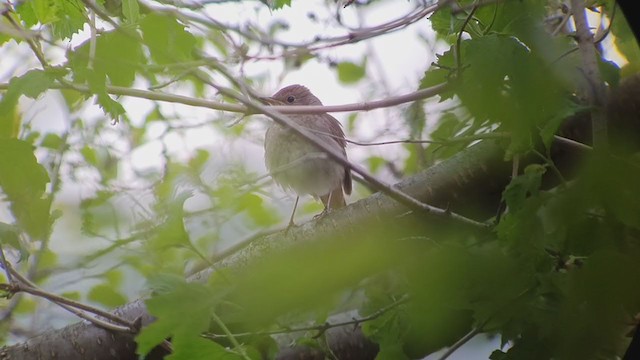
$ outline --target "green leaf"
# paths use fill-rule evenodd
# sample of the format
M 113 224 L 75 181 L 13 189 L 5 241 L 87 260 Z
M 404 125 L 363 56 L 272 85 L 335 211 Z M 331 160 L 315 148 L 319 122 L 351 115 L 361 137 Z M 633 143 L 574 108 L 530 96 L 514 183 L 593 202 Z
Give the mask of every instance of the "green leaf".
M 57 13 L 57 1 L 45 0 L 34 0 L 27 2 L 32 8 L 36 18 L 42 24 L 48 24 L 58 20 Z
M 375 173 L 381 168 L 387 164 L 387 160 L 385 158 L 378 156 L 371 156 L 366 159 L 369 169 L 372 173 Z
M 87 145 L 85 145 L 80 151 L 81 155 L 83 156 L 85 161 L 89 164 L 95 167 L 97 167 L 99 164 L 98 158 L 95 149 Z
M 511 136 L 507 157 L 517 153 L 525 153 L 533 147 L 533 140 L 538 128 L 555 116 L 562 108 L 570 91 L 560 77 L 550 72 L 544 56 L 532 52 L 523 43 L 512 37 L 496 34 L 462 42 L 462 57 L 465 67 L 460 85 L 456 92 L 462 102 L 476 119 L 476 123 L 487 120 L 501 125 L 500 129 L 509 132 Z
M 375 359 L 406 359 L 408 358 L 403 349 L 404 343 L 403 334 L 404 330 L 407 325 L 400 316 L 400 308 L 396 308 L 384 313 L 375 319 L 363 323 L 362 329 L 364 334 L 371 340 L 379 344 L 380 350 Z M 385 306 L 390 304 L 386 303 Z
M 199 336 L 187 335 L 180 333 L 178 333 L 172 337 L 172 347 L 173 351 L 171 355 L 167 357 L 167 360 L 209 360 L 213 359 L 230 360 L 240 360 L 244 358 L 227 350 L 224 347 L 217 343 Z
M 16 12 L 27 27 L 31 27 L 37 24 L 38 20 L 34 11 L 33 5 L 29 2 L 18 2 L 15 7 Z
M 71 291 L 69 292 L 64 292 L 60 294 L 63 297 L 72 300 L 76 301 L 80 301 L 82 297 L 79 291 Z
M 542 176 L 546 170 L 544 166 L 533 164 L 526 167 L 524 173 L 513 179 L 506 188 L 503 193 L 503 198 L 509 208 L 510 212 L 514 212 L 522 208 L 526 198 L 531 195 L 536 195 L 540 187 Z
M 157 272 L 152 274 L 147 277 L 147 287 L 151 290 L 156 294 L 166 294 L 175 291 L 181 287 L 184 283 L 184 277 L 176 274 L 168 273 Z
M 366 62 L 361 65 L 356 64 L 351 62 L 342 62 L 337 65 L 338 77 L 340 82 L 347 84 L 352 84 L 357 82 L 361 80 L 366 74 Z
M 104 33 L 96 38 L 96 45 L 95 56 L 91 57 L 90 50 L 91 45 L 89 40 L 68 54 L 70 66 L 73 70 L 73 77 L 78 82 L 88 82 L 92 91 L 100 96 L 106 97 L 106 79 L 108 78 L 111 84 L 128 87 L 132 85 L 136 74 L 139 69 L 144 58 L 138 34 L 125 28 L 119 30 Z
M 250 218 L 258 225 L 263 226 L 275 225 L 279 220 L 274 209 L 266 207 L 262 198 L 252 193 L 247 193 L 240 197 L 237 201 L 236 209 L 239 211 L 246 211 Z
M 52 33 L 56 39 L 70 39 L 72 35 L 76 33 L 82 29 L 86 20 L 86 8 L 81 0 L 58 0 L 58 9 L 57 13 L 59 20 L 52 24 Z
M 125 18 L 130 23 L 136 23 L 140 17 L 138 0 L 122 0 L 122 11 Z
M 588 109 L 583 106 L 581 106 L 571 101 L 566 101 L 564 107 L 552 117 L 544 125 L 540 131 L 540 136 L 546 148 L 549 149 L 554 138 L 563 122 L 569 118 L 573 115 L 577 114 Z
M 209 159 L 210 155 L 211 154 L 207 151 L 202 149 L 197 149 L 196 152 L 196 156 L 192 157 L 189 161 L 189 167 L 197 172 L 201 172 Z
M 22 94 L 34 99 L 52 86 L 55 78 L 53 73 L 49 71 L 31 70 L 20 77 L 12 80 L 12 85 L 15 80 L 15 85 L 20 90 Z
M 104 276 L 108 284 L 114 287 L 119 287 L 122 283 L 123 278 L 123 274 L 121 271 L 117 270 L 112 270 L 104 274 Z
M 92 287 L 88 294 L 88 298 L 89 300 L 103 305 L 110 308 L 114 308 L 121 305 L 125 304 L 127 302 L 127 298 L 113 288 L 113 285 L 109 284 L 101 284 L 96 286 Z
M 190 33 L 185 30 L 184 26 L 177 21 L 175 17 L 168 16 L 155 13 L 150 13 L 145 16 L 140 23 L 144 42 L 149 49 L 152 59 L 159 64 L 168 64 L 193 59 L 196 43 L 195 37 Z
M 49 180 L 47 172 L 37 161 L 34 155 L 32 146 L 25 142 L 13 139 L 0 139 L 0 186 L 11 203 L 11 210 L 19 225 L 23 228 L 35 239 L 40 239 L 49 232 L 50 218 L 49 219 L 50 199 L 44 197 L 45 188 Z
M 61 149 L 63 145 L 66 145 L 63 140 L 60 136 L 54 133 L 47 133 L 40 143 L 40 146 L 46 148 L 51 149 L 56 151 Z
M 121 115 L 125 114 L 125 110 L 121 104 L 115 100 L 109 95 L 105 92 L 106 93 L 99 93 L 97 97 L 97 103 L 104 112 L 106 114 L 110 116 L 113 121 L 118 122 Z
M 21 241 L 19 229 L 15 226 L 7 223 L 0 222 L 0 242 L 4 245 L 8 246 L 19 251 L 20 255 L 20 261 L 27 259 L 29 255 L 29 248 Z
M 613 39 L 616 49 L 625 57 L 628 62 L 623 68 L 622 72 L 624 76 L 630 76 L 640 71 L 640 47 L 624 16 L 616 16 L 613 19 L 611 26 L 611 31 L 614 36 Z
M 598 67 L 604 81 L 606 81 L 609 85 L 614 87 L 619 85 L 621 75 L 620 68 L 616 63 L 612 61 L 608 61 L 598 56 Z
M 96 52 L 96 62 L 97 68 L 103 70 L 110 80 L 113 85 L 125 86 L 127 87 L 132 85 L 137 71 L 143 61 L 143 56 L 137 33 L 121 30 L 123 31 L 115 31 L 104 34 L 98 38 Z
M 457 15 L 453 15 L 450 8 L 446 8 L 440 9 L 432 14 L 429 18 L 432 28 L 440 38 L 448 42 L 453 42 L 457 36 L 464 23 L 467 16 L 466 14 Z M 467 32 L 469 29 L 469 24 L 467 24 Z
M 284 7 L 285 6 L 291 6 L 291 1 L 293 0 L 276 0 L 274 1 L 273 2 L 272 9 L 280 9 Z
M 174 343 L 174 353 L 189 351 L 181 347 L 196 343 L 202 346 L 201 342 L 196 342 L 193 338 L 200 338 L 200 333 L 206 330 L 209 326 L 212 308 L 215 303 L 216 295 L 212 290 L 205 286 L 193 283 L 188 284 L 183 282 L 174 291 L 155 296 L 145 302 L 149 313 L 158 319 L 143 330 L 136 338 L 138 354 L 145 355 L 152 349 L 166 338 L 172 337 L 174 341 L 178 338 L 178 344 Z M 213 345 L 206 350 L 211 351 L 225 351 L 220 345 Z
M 453 55 L 453 47 L 436 57 L 438 58 L 436 63 L 431 66 L 425 73 L 421 79 L 419 88 L 422 89 L 446 83 L 450 81 L 455 72 L 455 63 Z M 440 94 L 440 101 L 452 98 L 454 94 L 454 92 L 450 90 Z
M 25 95 L 34 99 L 52 86 L 54 79 L 53 73 L 40 70 L 32 70 L 19 77 L 13 78 L 10 82 L 7 90 L 0 100 L 0 137 L 15 137 L 19 128 L 20 119 L 16 112 L 16 109 L 20 96 Z
M 410 138 L 415 139 L 421 139 L 423 131 L 425 126 L 426 120 L 426 114 L 424 110 L 424 105 L 423 101 L 414 101 L 404 112 L 404 117 L 409 126 L 410 130 Z

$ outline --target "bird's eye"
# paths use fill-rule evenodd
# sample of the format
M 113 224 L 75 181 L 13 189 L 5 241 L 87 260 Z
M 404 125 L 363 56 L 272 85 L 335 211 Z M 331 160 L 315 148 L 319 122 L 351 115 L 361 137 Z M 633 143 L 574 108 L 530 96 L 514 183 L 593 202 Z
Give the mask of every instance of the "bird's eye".
M 295 97 L 293 96 L 288 96 L 286 100 L 289 103 L 293 103 L 295 99 Z

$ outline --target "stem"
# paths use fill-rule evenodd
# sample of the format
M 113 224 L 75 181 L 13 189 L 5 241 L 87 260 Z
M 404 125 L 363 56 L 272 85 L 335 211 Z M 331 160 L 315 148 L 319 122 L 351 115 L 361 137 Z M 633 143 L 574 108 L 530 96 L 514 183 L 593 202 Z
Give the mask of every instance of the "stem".
M 223 331 L 227 336 L 227 337 L 234 346 L 236 348 L 237 348 L 241 355 L 243 359 L 247 360 L 251 360 L 251 359 L 247 354 L 245 350 L 237 340 L 235 337 L 224 323 L 217 315 L 214 311 L 211 315 L 212 316 L 217 325 L 220 326 Z
M 460 339 L 453 345 L 447 349 L 447 351 L 437 360 L 445 360 L 463 345 L 469 341 L 474 337 L 481 332 L 481 328 L 475 328 L 468 333 L 463 337 Z
M 76 310 L 79 309 L 95 314 L 111 321 L 125 325 L 127 328 L 118 327 L 119 331 L 137 332 L 135 324 L 108 312 L 56 295 L 40 289 L 32 282 L 28 279 L 24 277 L 18 272 L 8 263 L 6 263 L 7 268 L 19 282 L 17 284 L 17 290 L 41 297 L 51 301 L 82 318 L 86 319 L 99 326 L 100 326 L 115 327 L 116 325 L 105 323 L 99 319 L 89 317 L 85 314 L 80 313 Z

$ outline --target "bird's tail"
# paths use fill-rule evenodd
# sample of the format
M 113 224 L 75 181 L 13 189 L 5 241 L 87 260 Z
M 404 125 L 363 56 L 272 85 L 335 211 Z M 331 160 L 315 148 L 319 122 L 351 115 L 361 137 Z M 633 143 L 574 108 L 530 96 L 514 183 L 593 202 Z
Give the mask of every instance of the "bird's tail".
M 324 205 L 326 209 L 336 209 L 341 208 L 346 206 L 346 203 L 342 187 L 341 185 L 333 190 L 328 194 L 320 196 L 321 200 Z

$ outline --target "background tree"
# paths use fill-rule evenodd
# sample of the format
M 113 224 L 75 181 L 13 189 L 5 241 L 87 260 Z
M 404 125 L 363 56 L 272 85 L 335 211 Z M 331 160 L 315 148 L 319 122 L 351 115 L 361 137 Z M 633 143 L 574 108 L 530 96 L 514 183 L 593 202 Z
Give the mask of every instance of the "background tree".
M 632 357 L 630 343 L 640 310 L 640 163 L 640 50 L 627 22 L 613 1 L 465 1 L 413 2 L 405 15 L 373 25 L 362 25 L 373 10 L 396 2 L 327 2 L 307 13 L 302 27 L 323 29 L 302 43 L 287 40 L 289 24 L 302 16 L 285 18 L 303 2 L 150 1 L 32 0 L 3 4 L 0 31 L 2 73 L 0 111 L 0 185 L 6 202 L 1 226 L 3 282 L 3 355 L 15 358 L 155 358 L 167 355 L 172 359 L 324 357 L 397 359 L 423 357 L 447 346 L 437 357 L 447 358 L 480 333 L 497 339 L 491 359 L 599 358 Z M 284 113 L 291 112 L 349 112 L 344 122 L 359 202 L 288 231 L 280 231 L 289 203 L 244 150 L 260 148 L 265 124 L 244 117 L 261 113 L 286 126 L 291 125 Z M 262 106 L 255 96 L 272 94 L 287 73 L 307 68 L 310 73 L 332 69 L 343 86 L 361 86 L 365 102 L 300 109 Z M 395 89 L 383 73 L 396 65 L 385 62 L 372 44 L 385 34 L 415 34 L 411 28 L 430 24 L 433 32 L 418 33 L 438 54 L 434 62 L 423 61 L 424 74 L 413 89 Z M 303 213 L 314 214 L 321 206 L 309 201 Z M 79 248 L 73 256 L 65 255 L 64 247 Z M 56 113 L 63 118 L 61 127 L 53 126 Z M 73 315 L 61 317 L 57 305 Z

